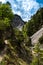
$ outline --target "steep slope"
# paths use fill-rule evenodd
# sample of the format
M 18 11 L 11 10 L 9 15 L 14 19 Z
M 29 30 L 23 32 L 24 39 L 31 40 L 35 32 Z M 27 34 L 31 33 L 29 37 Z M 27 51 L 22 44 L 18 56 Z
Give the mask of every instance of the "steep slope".
M 25 23 L 21 18 L 19 15 L 15 14 L 13 19 L 12 22 L 13 29 L 15 27 L 19 29 L 20 31 L 22 28 L 22 27 Z

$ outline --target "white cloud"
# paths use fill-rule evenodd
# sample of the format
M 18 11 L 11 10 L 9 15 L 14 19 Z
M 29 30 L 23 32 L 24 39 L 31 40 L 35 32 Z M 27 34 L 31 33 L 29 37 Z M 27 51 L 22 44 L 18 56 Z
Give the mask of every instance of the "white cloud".
M 6 1 L 4 0 L 0 0 L 0 2 L 4 3 Z
M 30 11 L 32 8 L 37 9 L 39 7 L 39 3 L 38 3 L 34 0 L 25 0 L 27 1 L 23 0 L 22 4 L 22 8 L 23 7 L 25 11 Z
M 14 11 L 13 9 L 13 13 L 16 14 L 20 15 L 21 17 L 21 12 L 19 11 Z
M 17 7 L 17 5 L 15 4 L 12 6 Z
M 22 17 L 23 20 L 27 20 L 30 19 L 30 18 L 33 14 L 36 13 L 37 10 L 38 10 L 39 7 L 39 3 L 36 2 L 36 0 L 16 0 L 14 2 L 16 1 L 17 2 L 17 4 L 14 4 L 13 8 L 14 7 L 14 12 L 16 12 L 16 14 L 19 14 Z M 32 11 L 33 8 L 33 11 Z M 20 3 L 18 4 L 18 3 Z M 20 10 L 18 11 L 18 10 Z M 15 8 L 16 7 L 16 8 Z

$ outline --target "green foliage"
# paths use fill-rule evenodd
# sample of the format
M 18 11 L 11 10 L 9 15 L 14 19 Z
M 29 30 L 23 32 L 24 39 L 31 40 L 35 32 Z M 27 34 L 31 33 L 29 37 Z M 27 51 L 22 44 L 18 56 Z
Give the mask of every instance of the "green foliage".
M 37 43 L 34 48 L 33 51 L 36 53 L 34 54 L 33 55 L 33 59 L 31 64 L 29 65 L 43 65 L 43 48 L 41 51 L 40 44 L 41 43 Z
M 42 44 L 43 44 L 43 34 L 39 39 L 39 43 Z
M 39 62 L 37 57 L 35 57 L 30 65 L 39 65 Z
M 20 43 L 24 40 L 22 32 L 18 30 L 15 30 L 15 34 L 19 43 Z
M 34 54 L 33 55 L 33 59 L 31 64 L 29 65 L 39 65 L 39 50 L 40 52 L 39 44 L 37 43 L 34 48 L 33 51 L 36 53 Z M 34 57 L 34 55 L 35 55 L 35 56 Z
M 6 4 L 8 3 L 4 4 L 0 3 L 0 48 L 1 50 L 4 46 L 4 38 L 8 38 L 6 37 L 10 35 L 7 35 L 10 30 L 11 32 L 11 21 L 13 17 L 12 9 L 11 9 L 10 5 Z M 2 48 L 1 49 L 1 47 L 2 47 Z
M 6 28 L 10 26 L 10 20 L 7 18 L 3 19 L 5 20 L 0 20 L 0 30 L 5 30 Z
M 37 13 L 32 16 L 31 19 L 32 20 L 29 20 L 23 28 L 24 35 L 25 33 L 27 36 L 31 36 L 41 28 L 43 24 L 43 8 L 40 8 L 37 12 Z
M 6 64 L 3 60 L 0 64 L 1 65 L 6 65 Z
M 40 52 L 40 43 L 36 43 L 35 47 L 34 45 L 34 50 L 36 53 Z
M 13 48 L 16 44 L 17 47 L 21 47 L 20 46 L 24 40 L 24 38 L 22 32 L 20 31 L 16 28 L 14 28 L 13 31 L 13 33 L 11 37 L 11 41 L 10 39 L 12 46 L 13 44 Z
M 7 4 L 1 4 L 0 7 L 0 20 L 5 18 L 9 18 L 11 20 L 13 17 L 13 15 L 11 7 Z
M 5 3 L 11 7 L 11 5 L 8 1 Z
M 9 33 L 7 32 L 10 31 L 12 29 L 11 26 L 11 21 L 13 17 L 12 9 L 11 8 L 9 4 L 8 3 L 4 4 L 1 3 L 0 6 L 0 35 L 1 33 L 0 37 L 2 34 L 2 39 L 4 34 L 4 38 L 5 36 L 5 32 Z M 7 37 L 7 34 L 6 35 Z M 10 30 L 9 30 L 9 29 L 10 29 Z M 8 30 L 8 31 L 7 31 L 7 30 Z
M 27 36 L 27 27 L 26 29 L 27 25 L 24 25 L 22 29 L 22 32 L 25 39 Z

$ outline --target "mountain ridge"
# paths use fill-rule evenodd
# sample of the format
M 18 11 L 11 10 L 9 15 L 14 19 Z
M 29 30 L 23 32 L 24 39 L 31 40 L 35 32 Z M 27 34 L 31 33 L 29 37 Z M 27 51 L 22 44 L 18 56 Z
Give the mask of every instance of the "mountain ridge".
M 13 19 L 11 23 L 12 27 L 14 28 L 15 27 L 19 29 L 20 30 L 21 30 L 25 23 L 19 15 L 15 14 Z

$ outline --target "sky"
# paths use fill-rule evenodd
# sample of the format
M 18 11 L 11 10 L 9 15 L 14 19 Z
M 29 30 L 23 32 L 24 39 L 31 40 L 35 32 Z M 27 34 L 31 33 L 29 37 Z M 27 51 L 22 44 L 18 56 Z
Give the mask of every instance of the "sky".
M 23 20 L 26 21 L 30 20 L 31 19 L 31 15 L 32 17 L 37 11 L 40 7 L 43 7 L 43 0 L 0 0 L 0 2 L 5 3 L 8 1 L 11 3 L 13 13 L 16 14 L 20 15 Z

